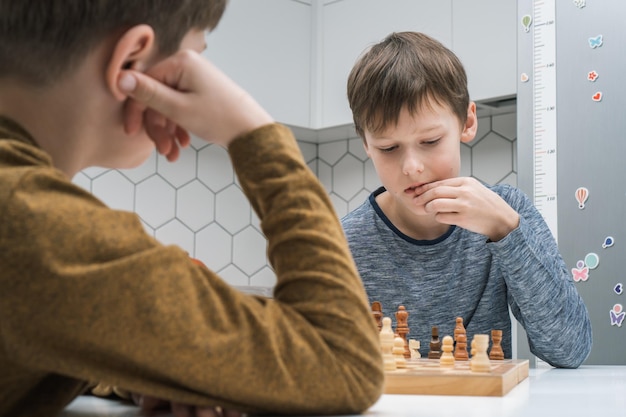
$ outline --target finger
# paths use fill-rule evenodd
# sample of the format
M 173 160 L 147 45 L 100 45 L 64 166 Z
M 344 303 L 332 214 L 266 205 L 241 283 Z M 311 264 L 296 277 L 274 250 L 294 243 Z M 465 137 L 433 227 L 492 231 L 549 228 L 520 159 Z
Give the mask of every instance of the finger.
M 197 407 L 196 410 L 196 417 L 221 417 L 221 415 L 218 410 L 212 407 Z
M 177 125 L 176 136 L 181 147 L 188 147 L 191 142 L 191 138 L 188 132 L 184 129 Z
M 168 402 L 154 397 L 149 396 L 141 395 L 138 403 L 142 410 L 146 411 L 150 411 L 158 409 L 165 408 L 168 404 Z
M 153 78 L 137 71 L 123 71 L 120 75 L 118 82 L 118 87 L 131 98 L 140 103 L 155 110 L 169 118 L 176 115 L 178 111 L 183 105 L 181 93 L 174 89 L 169 87 Z
M 130 98 L 126 102 L 124 106 L 124 128 L 126 133 L 131 135 L 139 132 L 143 124 L 144 118 L 144 113 L 146 109 L 146 106 Z
M 194 417 L 194 407 L 176 403 L 172 403 L 171 406 L 171 410 L 174 417 Z

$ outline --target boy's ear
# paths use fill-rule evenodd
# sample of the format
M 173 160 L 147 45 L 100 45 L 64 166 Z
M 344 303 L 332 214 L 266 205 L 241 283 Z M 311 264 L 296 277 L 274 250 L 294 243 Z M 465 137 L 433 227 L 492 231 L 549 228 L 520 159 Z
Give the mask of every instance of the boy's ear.
M 124 32 L 120 38 L 115 43 L 106 68 L 106 83 L 108 88 L 115 98 L 121 101 L 126 99 L 127 95 L 118 88 L 118 78 L 122 70 L 132 69 L 143 71 L 148 68 L 150 59 L 156 55 L 155 39 L 155 35 L 153 30 L 150 26 L 141 24 L 133 27 Z
M 461 142 L 467 143 L 473 140 L 477 132 L 477 124 L 476 106 L 474 102 L 470 102 L 468 107 L 468 111 L 467 118 L 462 130 L 461 137 Z

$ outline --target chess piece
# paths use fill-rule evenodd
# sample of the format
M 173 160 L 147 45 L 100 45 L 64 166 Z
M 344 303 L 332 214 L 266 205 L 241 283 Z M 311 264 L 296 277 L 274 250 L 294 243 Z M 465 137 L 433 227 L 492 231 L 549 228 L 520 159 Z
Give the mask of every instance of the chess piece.
M 382 310 L 382 306 L 380 302 L 376 301 L 374 301 L 371 306 L 372 312 L 372 314 L 376 322 L 379 331 L 381 331 L 382 327 L 382 319 L 383 315 Z
M 408 317 L 409 313 L 406 311 L 405 307 L 401 305 L 398 310 L 395 314 L 396 320 L 396 333 L 403 339 L 404 345 L 404 358 L 410 358 L 411 356 L 410 351 L 408 345 L 408 340 L 407 336 L 409 332 L 408 321 Z
M 462 317 L 456 317 L 456 323 L 454 331 L 454 342 L 457 342 L 458 336 L 461 334 L 466 335 L 466 330 L 463 324 L 463 320 Z
M 411 354 L 411 359 L 417 359 L 421 358 L 420 347 L 420 341 L 418 340 L 413 339 L 409 339 L 409 347 Z
M 438 326 L 432 326 L 431 333 L 431 340 L 429 346 L 428 359 L 439 359 L 441 355 L 441 342 L 439 338 Z
M 454 353 L 454 358 L 459 361 L 465 361 L 469 360 L 469 357 L 467 349 L 467 339 L 466 334 L 463 333 L 458 335 L 456 339 L 456 343 Z
M 472 372 L 490 372 L 491 368 L 489 358 L 487 354 L 487 350 L 489 345 L 489 336 L 486 334 L 476 334 L 472 341 L 473 349 L 472 358 L 470 362 L 470 368 Z
M 382 317 L 382 327 L 379 335 L 383 359 L 384 369 L 386 371 L 391 371 L 397 369 L 395 358 L 393 354 L 394 338 L 394 334 L 391 325 L 391 318 L 387 317 Z
M 492 346 L 490 351 L 489 359 L 494 360 L 504 360 L 504 354 L 501 346 L 502 334 L 502 330 L 491 330 Z
M 442 338 L 442 353 L 440 357 L 440 366 L 447 367 L 454 366 L 455 360 L 454 356 L 452 352 L 454 347 L 453 346 L 454 342 L 452 336 L 447 335 Z
M 406 360 L 404 356 L 405 347 L 405 343 L 402 337 L 398 336 L 394 338 L 393 354 L 396 362 L 396 368 L 406 368 Z

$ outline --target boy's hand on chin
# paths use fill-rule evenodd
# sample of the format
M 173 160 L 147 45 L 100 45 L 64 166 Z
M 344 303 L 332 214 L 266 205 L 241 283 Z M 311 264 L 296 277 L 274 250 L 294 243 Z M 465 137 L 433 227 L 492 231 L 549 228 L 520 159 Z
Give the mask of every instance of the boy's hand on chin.
M 486 187 L 477 180 L 470 177 L 457 177 L 429 183 L 418 188 L 415 192 L 420 195 L 414 199 L 414 205 L 423 207 L 424 212 L 434 214 L 437 221 L 445 224 L 456 225 L 473 232 L 485 235 L 492 241 L 498 241 L 507 235 L 519 225 L 519 214 L 511 207 L 497 194 Z

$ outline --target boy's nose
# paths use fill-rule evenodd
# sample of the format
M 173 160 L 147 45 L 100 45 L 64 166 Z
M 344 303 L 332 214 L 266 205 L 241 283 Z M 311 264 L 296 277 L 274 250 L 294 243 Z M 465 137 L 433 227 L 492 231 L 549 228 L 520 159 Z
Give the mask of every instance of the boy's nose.
M 407 176 L 418 173 L 422 173 L 424 169 L 424 165 L 421 159 L 418 155 L 408 153 L 404 159 L 402 169 L 403 174 Z

